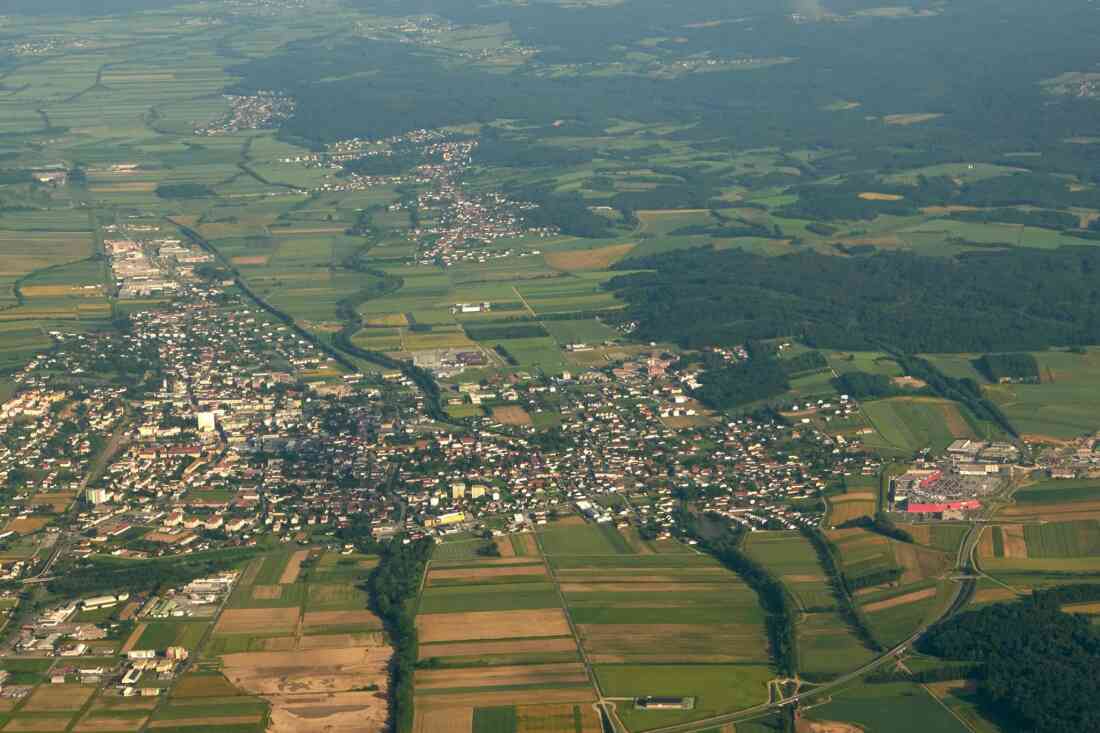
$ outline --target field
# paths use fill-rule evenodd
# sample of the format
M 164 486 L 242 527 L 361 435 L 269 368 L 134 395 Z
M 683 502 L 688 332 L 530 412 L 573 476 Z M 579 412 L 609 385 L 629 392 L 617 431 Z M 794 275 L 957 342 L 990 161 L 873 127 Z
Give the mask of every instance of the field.
M 922 733 L 929 730 L 946 733 L 964 733 L 969 729 L 961 723 L 921 686 L 910 683 L 893 683 L 889 684 L 858 684 L 836 694 L 831 701 L 808 712 L 808 718 L 817 721 L 842 721 L 860 726 L 859 730 L 874 731 L 890 731 L 894 733 Z M 836 733 L 847 733 L 847 729 L 841 729 Z
M 979 437 L 965 407 L 950 401 L 928 398 L 903 397 L 862 403 L 863 411 L 878 434 L 865 439 L 869 447 L 908 454 L 927 448 L 940 452 L 956 439 Z
M 1001 408 L 1021 433 L 1034 438 L 1070 439 L 1097 430 L 1100 426 L 1097 416 L 1100 403 L 1095 387 L 1100 376 L 1100 349 L 1091 348 L 1082 354 L 1065 351 L 1047 351 L 1033 353 L 1039 365 L 1041 382 L 1037 384 L 1013 384 L 987 385 L 984 390 Z

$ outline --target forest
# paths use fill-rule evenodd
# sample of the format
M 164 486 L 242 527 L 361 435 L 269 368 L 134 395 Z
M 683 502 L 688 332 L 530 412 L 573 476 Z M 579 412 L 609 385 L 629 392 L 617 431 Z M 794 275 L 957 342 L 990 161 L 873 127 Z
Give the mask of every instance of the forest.
M 980 252 L 954 258 L 930 258 L 902 252 L 883 252 L 861 257 L 833 257 L 809 251 L 771 258 L 742 251 L 701 248 L 627 260 L 616 267 L 641 271 L 614 277 L 607 286 L 628 304 L 626 318 L 639 321 L 639 339 L 675 342 L 686 348 L 741 344 L 754 339 L 793 337 L 815 347 L 855 350 L 895 349 L 905 353 L 946 353 L 1039 350 L 1054 346 L 1100 343 L 1100 249 L 1084 246 L 1045 251 L 1026 249 Z
M 1011 721 L 1017 729 L 1043 733 L 1073 733 L 1100 730 L 1100 711 L 1094 703 L 1100 694 L 1100 677 L 1094 673 L 1100 663 L 1100 639 L 1088 617 L 1062 612 L 1060 604 L 1081 600 L 1096 600 L 1098 586 L 1086 586 L 1080 589 L 1057 589 L 1037 592 L 1031 597 L 1017 602 L 995 604 L 964 613 L 934 627 L 916 644 L 919 651 L 947 659 L 981 663 L 978 692 L 983 702 Z

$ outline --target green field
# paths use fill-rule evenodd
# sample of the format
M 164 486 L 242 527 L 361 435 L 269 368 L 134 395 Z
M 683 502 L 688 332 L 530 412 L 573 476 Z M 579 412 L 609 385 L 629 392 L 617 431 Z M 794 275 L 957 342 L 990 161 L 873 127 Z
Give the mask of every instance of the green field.
M 1028 485 L 1014 493 L 1013 497 L 1018 504 L 1058 504 L 1089 501 L 1100 499 L 1100 482 L 1085 479 L 1081 480 L 1056 479 L 1043 481 Z
M 931 730 L 944 733 L 965 733 L 968 729 L 921 687 L 910 683 L 895 683 L 891 684 L 858 684 L 834 695 L 832 701 L 813 709 L 807 716 L 814 720 L 827 721 L 842 721 L 857 724 L 869 731 L 889 731 L 893 733 L 924 733 Z
M 950 401 L 928 398 L 893 398 L 862 403 L 862 408 L 877 434 L 866 439 L 868 447 L 903 454 L 911 454 L 919 450 L 929 448 L 940 453 L 953 441 L 960 438 L 977 438 L 978 434 L 966 408 Z
M 612 525 L 588 523 L 584 524 L 567 524 L 549 525 L 538 533 L 544 551 L 548 556 L 569 555 L 605 555 L 632 554 L 631 548 Z
M 598 665 L 595 671 L 605 695 L 612 697 L 663 696 L 690 696 L 696 698 L 695 708 L 690 711 L 638 711 L 628 704 L 620 704 L 617 709 L 619 716 L 631 731 L 640 731 L 655 727 L 700 719 L 757 705 L 768 700 L 766 683 L 775 676 L 768 667 L 748 665 Z
M 1007 384 L 986 386 L 985 391 L 1001 408 L 1020 432 L 1065 439 L 1093 432 L 1100 427 L 1100 398 L 1095 387 L 1100 379 L 1100 349 L 1090 348 L 1083 354 L 1061 351 L 1034 352 L 1040 368 L 1041 384 Z

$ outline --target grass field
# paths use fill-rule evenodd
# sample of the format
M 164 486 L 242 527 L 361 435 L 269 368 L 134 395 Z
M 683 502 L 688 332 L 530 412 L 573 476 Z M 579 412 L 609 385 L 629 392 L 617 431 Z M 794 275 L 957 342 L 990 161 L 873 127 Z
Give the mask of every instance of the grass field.
M 950 401 L 931 398 L 916 398 L 902 397 L 863 403 L 863 410 L 876 431 L 876 435 L 867 437 L 866 442 L 869 447 L 905 454 L 911 454 L 921 449 L 930 448 L 934 451 L 942 451 L 953 441 L 960 438 L 979 438 L 977 430 L 965 407 Z
M 889 731 L 893 733 L 924 733 L 931 730 L 944 733 L 967 733 L 968 729 L 921 687 L 911 683 L 895 683 L 891 684 L 858 684 L 836 694 L 830 703 L 814 708 L 808 715 L 810 719 L 820 721 L 841 721 L 855 724 L 868 731 Z
M 1090 348 L 1083 354 L 1061 351 L 1036 352 L 1034 356 L 1039 364 L 1041 384 L 1010 384 L 985 386 L 985 391 L 1002 409 L 1020 432 L 1038 438 L 1068 439 L 1100 429 L 1100 398 L 1095 387 L 1100 376 L 1100 349 Z

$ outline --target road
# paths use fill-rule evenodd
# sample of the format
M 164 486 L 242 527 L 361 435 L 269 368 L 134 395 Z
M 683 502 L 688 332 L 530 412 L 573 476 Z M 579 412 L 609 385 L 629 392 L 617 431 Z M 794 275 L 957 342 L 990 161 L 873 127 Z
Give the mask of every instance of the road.
M 986 519 L 994 512 L 992 505 L 983 509 L 979 518 L 973 522 L 958 551 L 954 570 L 961 578 L 951 602 L 940 616 L 917 629 L 911 636 L 862 666 L 831 681 L 777 700 L 732 713 L 692 722 L 651 729 L 646 733 L 692 733 L 730 723 L 743 722 L 776 712 L 789 705 L 799 705 L 820 699 L 882 666 L 892 662 L 926 633 L 932 626 L 953 616 L 963 610 L 973 597 L 977 583 L 977 575 L 974 554 Z M 612 712 L 612 726 L 616 733 L 625 733 L 627 730 Z

